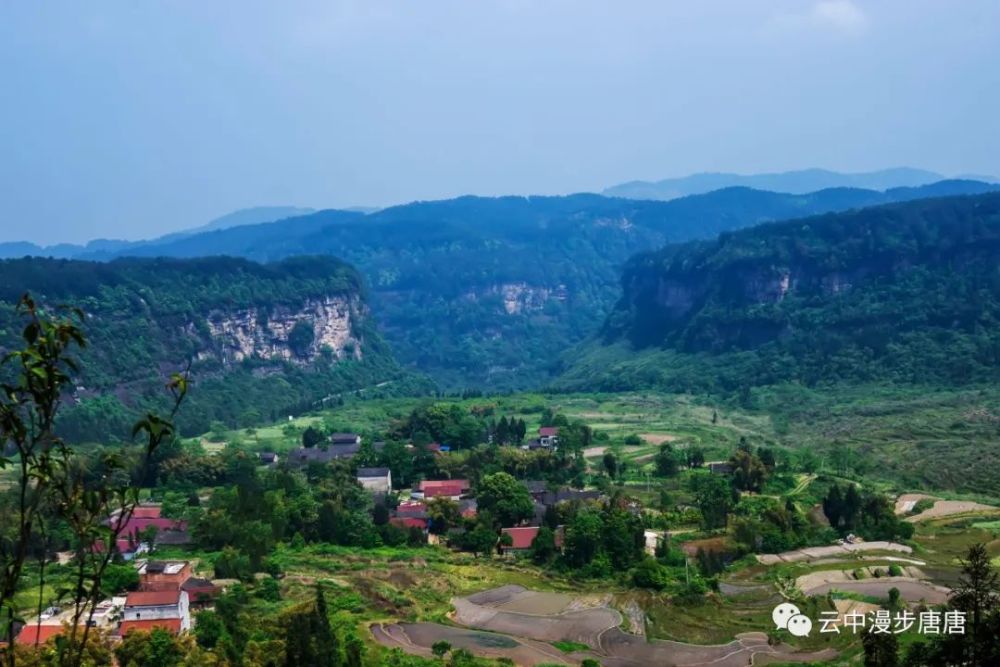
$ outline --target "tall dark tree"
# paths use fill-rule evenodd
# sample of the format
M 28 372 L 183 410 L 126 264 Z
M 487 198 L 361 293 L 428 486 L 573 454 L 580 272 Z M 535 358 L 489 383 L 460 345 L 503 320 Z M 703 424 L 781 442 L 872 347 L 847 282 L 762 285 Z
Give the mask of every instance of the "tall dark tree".
M 967 641 L 963 642 L 966 652 L 967 664 L 977 667 L 995 664 L 987 661 L 987 657 L 997 641 L 997 637 L 987 629 L 1000 613 L 1000 579 L 996 570 L 992 567 L 990 557 L 984 544 L 979 543 L 970 547 L 968 554 L 962 565 L 961 575 L 958 584 L 953 591 L 950 602 L 954 609 L 965 612 L 967 620 Z
M 898 640 L 896 635 L 892 633 L 879 633 L 868 631 L 861 637 L 864 650 L 864 667 L 895 667 L 899 666 L 898 647 Z
M 285 652 L 286 658 L 285 663 L 287 667 L 297 667 L 304 665 L 319 667 L 339 667 L 339 656 L 340 648 L 338 639 L 330 625 L 325 598 L 321 585 L 317 584 L 315 602 L 290 614 L 287 620 L 285 636 L 286 647 Z

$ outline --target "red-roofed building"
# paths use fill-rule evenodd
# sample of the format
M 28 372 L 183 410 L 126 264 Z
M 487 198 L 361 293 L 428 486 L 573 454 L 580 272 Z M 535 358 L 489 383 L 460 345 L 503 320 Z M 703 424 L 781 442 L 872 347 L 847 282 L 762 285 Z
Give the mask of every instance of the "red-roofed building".
M 182 590 L 188 593 L 190 604 L 196 607 L 203 607 L 212 603 L 219 594 L 220 590 L 209 580 L 203 578 L 191 577 L 182 585 Z
M 416 496 L 425 498 L 444 497 L 449 497 L 456 500 L 469 491 L 471 487 L 468 480 L 455 479 L 453 480 L 425 480 L 420 483 Z
M 417 516 L 421 517 L 426 516 L 426 506 L 423 502 L 411 500 L 402 502 L 398 505 L 395 511 L 397 516 Z
M 559 427 L 541 427 L 539 430 L 539 443 L 544 447 L 550 447 L 554 446 L 558 443 Z
M 151 560 L 139 566 L 140 582 L 140 591 L 176 591 L 181 590 L 182 586 L 192 575 L 191 563 L 187 561 L 165 561 Z
M 124 611 L 123 623 L 129 621 L 139 621 L 177 619 L 180 623 L 180 630 L 190 629 L 189 597 L 188 593 L 182 590 L 167 590 L 165 591 L 144 591 L 130 592 L 127 596 Z
M 44 644 L 50 638 L 61 635 L 66 629 L 63 625 L 47 624 L 39 625 L 36 623 L 25 625 L 15 639 L 16 643 L 24 645 L 39 645 Z
M 133 509 L 132 518 L 141 518 L 145 519 L 156 518 L 161 518 L 161 506 L 139 506 Z
M 511 536 L 511 544 L 508 546 L 501 545 L 501 550 L 503 554 L 518 552 L 522 552 L 530 549 L 540 530 L 538 526 L 507 528 L 502 529 L 502 534 Z M 555 546 L 561 549 L 563 542 L 563 531 L 561 527 L 555 530 Z
M 164 518 L 148 517 L 139 517 L 133 516 L 123 525 L 120 535 L 125 538 L 131 537 L 134 540 L 138 539 L 139 533 L 145 530 L 151 526 L 155 526 L 158 532 L 173 531 L 187 531 L 187 521 Z
M 426 518 L 406 517 L 398 516 L 390 519 L 390 523 L 400 528 L 408 529 L 411 528 L 419 528 L 423 530 L 427 528 L 428 521 Z
M 159 619 L 124 621 L 120 624 L 119 632 L 120 636 L 125 637 L 130 631 L 149 632 L 158 627 L 175 635 L 179 634 L 182 629 L 182 620 L 179 618 L 165 618 Z

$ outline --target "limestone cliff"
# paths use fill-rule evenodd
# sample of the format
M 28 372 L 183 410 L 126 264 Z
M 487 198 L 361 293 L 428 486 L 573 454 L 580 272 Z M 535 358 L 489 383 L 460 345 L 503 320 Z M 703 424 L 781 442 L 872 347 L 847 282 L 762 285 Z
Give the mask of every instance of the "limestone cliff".
M 308 364 L 322 354 L 332 355 L 336 359 L 354 358 L 360 361 L 363 355 L 361 341 L 355 335 L 355 323 L 363 314 L 363 309 L 357 298 L 341 296 L 328 296 L 322 298 L 308 299 L 298 308 L 279 306 L 266 310 L 254 307 L 230 311 L 215 310 L 208 314 L 207 321 L 210 338 L 207 347 L 197 353 L 200 360 L 215 358 L 227 365 L 248 359 L 277 360 Z

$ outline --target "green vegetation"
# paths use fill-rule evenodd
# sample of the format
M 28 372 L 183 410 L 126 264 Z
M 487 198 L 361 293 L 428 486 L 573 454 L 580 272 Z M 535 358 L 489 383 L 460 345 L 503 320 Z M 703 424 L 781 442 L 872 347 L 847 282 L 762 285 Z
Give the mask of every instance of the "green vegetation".
M 121 251 L 136 255 L 186 257 L 230 255 L 268 262 L 292 255 L 323 253 L 343 258 L 362 271 L 371 287 L 372 310 L 401 364 L 430 374 L 441 388 L 452 390 L 474 387 L 506 390 L 536 387 L 549 380 L 556 357 L 597 330 L 618 296 L 621 264 L 636 252 L 652 250 L 667 243 L 707 237 L 758 223 L 924 197 L 989 191 L 993 186 L 976 182 L 950 181 L 924 187 L 897 189 L 887 193 L 856 189 L 831 189 L 802 196 L 735 188 L 664 202 L 615 199 L 586 194 L 563 197 L 468 197 L 392 207 L 369 215 L 339 211 L 324 211 L 271 224 L 242 226 Z
M 233 258 L 122 260 L 106 263 L 36 259 L 0 261 L 0 348 L 13 349 L 21 329 L 14 305 L 24 290 L 32 290 L 42 308 L 52 309 L 63 303 L 74 303 L 88 314 L 81 327 L 90 344 L 78 354 L 80 369 L 72 395 L 80 404 L 68 406 L 60 415 L 59 432 L 69 440 L 127 440 L 130 425 L 143 410 L 164 407 L 160 389 L 169 373 L 187 370 L 195 391 L 177 423 L 184 433 L 206 432 L 214 421 L 247 428 L 313 407 L 319 400 L 382 384 L 381 393 L 426 390 L 428 385 L 414 379 L 398 367 L 366 314 L 360 275 L 346 264 L 331 258 L 296 257 L 265 266 Z M 361 343 L 361 359 L 345 353 L 341 360 L 327 349 L 313 350 L 314 320 L 320 315 L 313 305 L 327 299 L 339 299 L 350 316 L 351 336 Z M 278 334 L 268 333 L 269 320 L 280 316 L 295 320 L 286 344 L 297 364 L 268 356 Z M 259 354 L 241 360 L 232 347 L 238 344 L 233 330 L 242 326 L 249 333 L 259 328 Z M 213 323 L 227 319 L 229 334 L 212 330 Z
M 721 392 L 751 401 L 751 387 L 795 381 L 808 386 L 865 382 L 912 384 L 934 387 L 995 383 L 1000 379 L 997 353 L 1000 316 L 1000 278 L 996 257 L 1000 250 L 1000 195 L 933 199 L 765 225 L 721 235 L 718 240 L 676 245 L 632 258 L 623 275 L 624 294 L 605 324 L 603 344 L 593 343 L 573 353 L 557 386 L 570 389 L 586 386 L 616 391 L 648 387 L 672 391 Z
M 588 651 L 591 649 L 588 645 L 577 642 L 567 641 L 558 641 L 551 644 L 564 653 L 571 653 L 581 651 Z

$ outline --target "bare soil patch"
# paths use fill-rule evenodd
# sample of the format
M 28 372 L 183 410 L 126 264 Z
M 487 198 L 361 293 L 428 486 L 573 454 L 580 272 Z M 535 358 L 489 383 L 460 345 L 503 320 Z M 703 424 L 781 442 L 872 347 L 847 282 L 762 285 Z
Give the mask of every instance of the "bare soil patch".
M 640 433 L 639 437 L 648 443 L 654 445 L 659 445 L 668 442 L 676 441 L 678 437 L 674 435 L 661 433 Z
M 885 577 L 878 579 L 864 580 L 822 584 L 808 591 L 812 595 L 824 595 L 832 590 L 854 593 L 881 598 L 888 598 L 890 588 L 895 588 L 899 590 L 901 598 L 909 602 L 918 602 L 923 601 L 929 604 L 945 604 L 948 600 L 950 589 L 927 582 L 914 580 L 904 577 Z
M 972 512 L 977 512 L 1000 511 L 1000 508 L 970 501 L 961 501 L 939 500 L 932 507 L 919 514 L 906 518 L 905 521 L 913 523 L 931 519 Z
M 824 558 L 835 557 L 850 558 L 857 554 L 870 551 L 883 551 L 903 553 L 907 554 L 912 553 L 912 547 L 891 542 L 879 541 L 850 544 L 840 544 L 821 547 L 812 547 L 776 554 L 757 554 L 757 560 L 762 564 L 771 565 L 783 562 L 790 562 L 811 561 Z

